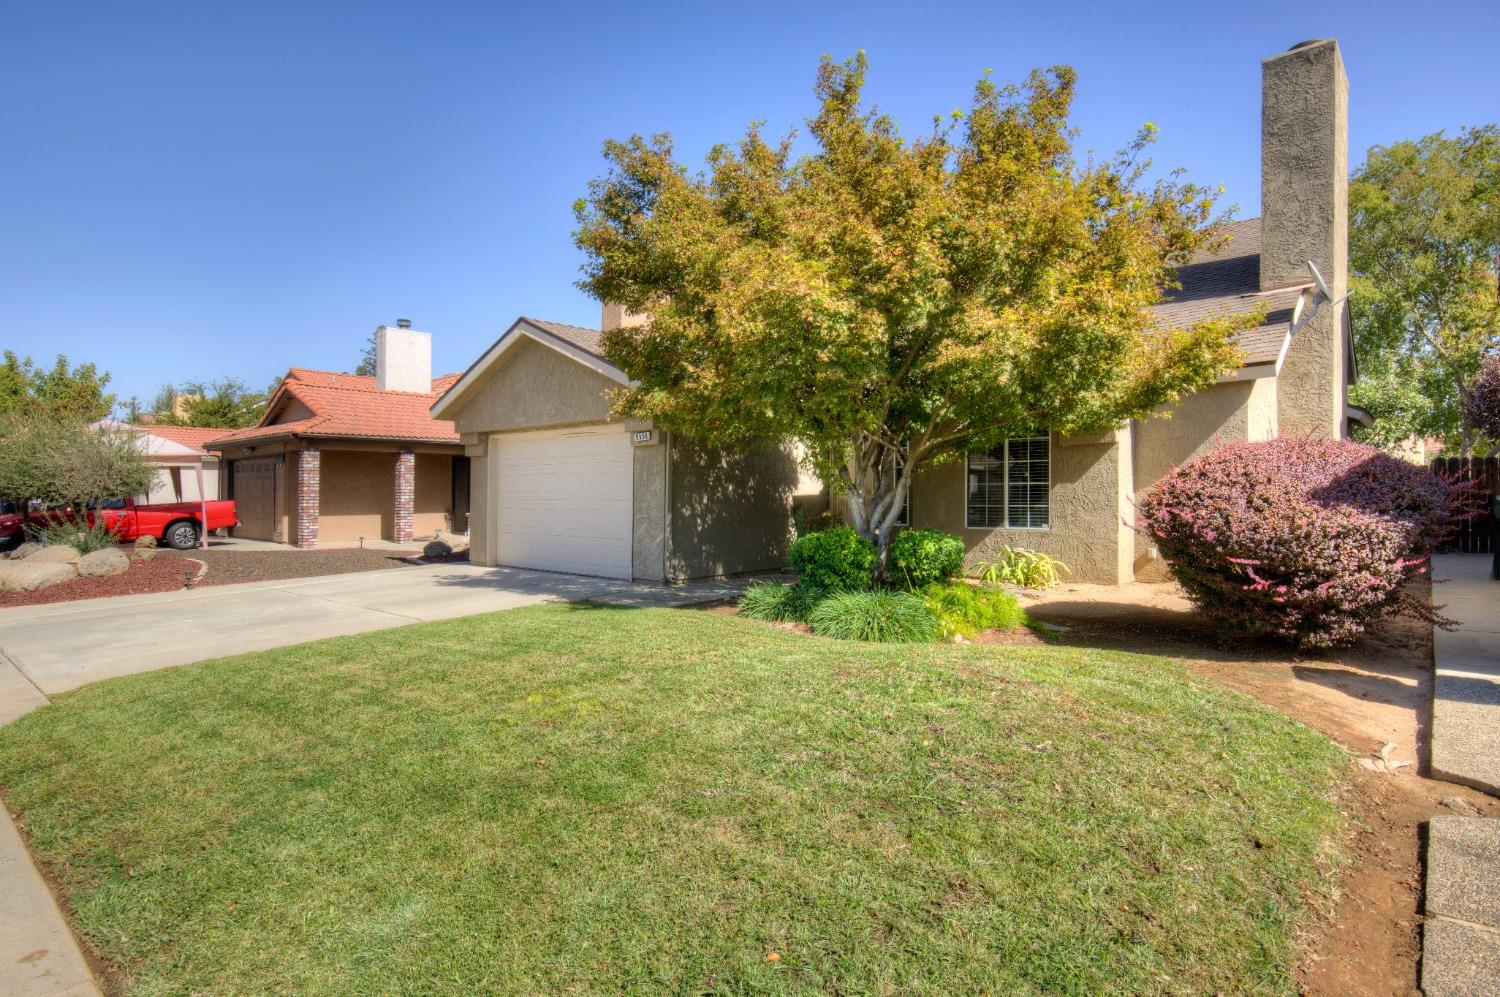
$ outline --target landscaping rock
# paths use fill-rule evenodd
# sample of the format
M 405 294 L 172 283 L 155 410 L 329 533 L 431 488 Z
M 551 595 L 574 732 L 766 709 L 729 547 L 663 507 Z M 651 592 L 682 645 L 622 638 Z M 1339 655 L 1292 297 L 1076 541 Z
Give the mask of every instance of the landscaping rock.
M 105 548 L 82 556 L 77 563 L 77 573 L 81 576 L 109 576 L 121 574 L 130 568 L 130 558 L 118 548 Z
M 434 539 L 426 543 L 423 548 L 423 552 L 424 556 L 433 557 L 439 557 L 446 556 L 452 553 L 452 548 L 446 543 L 441 540 Z
M 0 572 L 0 587 L 7 591 L 24 592 L 33 591 L 76 578 L 77 574 L 73 564 L 54 561 L 37 561 L 34 556 Z
M 156 557 L 159 551 L 153 546 L 137 546 L 134 551 L 134 556 L 137 560 L 148 561 Z
M 81 555 L 78 549 L 68 545 L 60 544 L 49 544 L 34 552 L 26 559 L 30 563 L 50 563 L 70 565 L 75 564 L 79 561 Z
M 42 549 L 44 545 L 31 541 L 26 541 L 7 553 L 6 558 L 13 560 L 20 560 L 26 558 Z
M 134 544 L 136 550 L 155 548 L 158 546 L 157 539 L 153 536 L 148 534 L 138 537 Z
M 468 550 L 470 545 L 468 535 L 455 533 L 445 530 L 438 530 L 436 536 L 436 541 L 446 544 L 451 553 L 462 553 Z

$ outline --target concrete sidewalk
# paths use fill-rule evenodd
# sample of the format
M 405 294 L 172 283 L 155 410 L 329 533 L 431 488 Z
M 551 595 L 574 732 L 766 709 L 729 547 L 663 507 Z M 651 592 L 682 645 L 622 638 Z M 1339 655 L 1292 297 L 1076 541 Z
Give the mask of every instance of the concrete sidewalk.
M 705 581 L 670 587 L 517 569 L 448 564 L 216 587 L 0 610 L 0 723 L 7 723 L 49 702 L 48 697 L 98 680 L 319 639 L 519 607 L 540 602 L 586 600 L 627 607 L 679 606 L 736 597 L 744 588 L 745 580 Z M 0 813 L 0 989 L 4 997 L 79 997 L 100 993 L 81 951 L 7 813 Z
M 1455 631 L 1434 630 L 1434 674 L 1431 740 L 1431 775 L 1500 795 L 1500 617 L 1500 581 L 1490 580 L 1490 555 L 1442 555 L 1433 559 L 1434 581 L 1434 601 L 1460 625 Z M 1425 915 L 1423 930 L 1422 987 L 1431 996 L 1496 994 L 1500 979 L 1500 820 L 1443 815 L 1432 819 L 1428 826 Z
M 1460 622 L 1457 631 L 1434 629 L 1434 694 L 1431 735 L 1431 772 L 1434 777 L 1467 785 L 1494 794 L 1500 794 L 1500 581 L 1490 580 L 1491 555 L 1439 555 L 1433 559 L 1434 602 L 1443 606 L 1443 614 Z

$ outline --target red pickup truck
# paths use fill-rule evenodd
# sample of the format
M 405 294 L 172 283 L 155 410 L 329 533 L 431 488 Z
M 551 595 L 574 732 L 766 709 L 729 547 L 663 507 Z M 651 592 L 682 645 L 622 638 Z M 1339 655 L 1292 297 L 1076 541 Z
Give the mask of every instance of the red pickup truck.
M 214 500 L 203 503 L 194 502 L 159 504 L 137 504 L 132 498 L 108 500 L 87 510 L 88 522 L 93 523 L 98 516 L 124 542 L 131 542 L 143 536 L 153 536 L 167 546 L 181 550 L 191 549 L 198 543 L 205 525 L 203 521 L 206 513 L 208 530 L 233 527 L 238 524 L 236 506 L 234 500 Z M 72 517 L 71 510 L 32 511 L 23 521 L 20 513 L 0 516 L 0 548 L 12 546 L 24 539 L 24 525 L 39 525 Z

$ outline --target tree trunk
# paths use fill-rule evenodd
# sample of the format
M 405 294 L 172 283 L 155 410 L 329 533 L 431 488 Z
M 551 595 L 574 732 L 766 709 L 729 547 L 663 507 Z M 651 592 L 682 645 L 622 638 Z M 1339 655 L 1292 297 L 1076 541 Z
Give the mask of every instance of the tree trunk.
M 893 530 L 909 486 L 909 462 L 906 454 L 895 452 L 877 441 L 866 439 L 855 443 L 852 454 L 844 469 L 846 490 L 852 527 L 875 546 L 877 554 L 876 577 L 881 582 L 889 581 L 889 546 Z

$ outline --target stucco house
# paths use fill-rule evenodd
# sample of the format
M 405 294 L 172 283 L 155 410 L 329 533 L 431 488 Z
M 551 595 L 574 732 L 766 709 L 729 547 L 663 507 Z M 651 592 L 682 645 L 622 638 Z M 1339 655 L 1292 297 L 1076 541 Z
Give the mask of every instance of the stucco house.
M 1365 416 L 1347 403 L 1346 388 L 1355 375 L 1347 305 L 1347 81 L 1336 40 L 1303 42 L 1262 62 L 1262 217 L 1235 223 L 1225 246 L 1180 267 L 1178 287 L 1155 313 L 1168 326 L 1188 325 L 1208 316 L 1266 309 L 1261 325 L 1241 335 L 1242 363 L 1216 384 L 1143 421 L 1087 439 L 1043 432 L 916 473 L 906 512 L 910 526 L 940 528 L 964 537 L 971 561 L 984 561 L 1002 544 L 1047 551 L 1067 562 L 1076 581 L 1121 583 L 1165 574 L 1151 546 L 1135 532 L 1135 496 L 1172 468 L 1224 441 L 1268 439 L 1282 432 L 1346 437 L 1349 423 Z M 815 510 L 828 500 L 818 484 L 800 473 L 789 449 L 745 456 L 713 450 L 637 422 L 611 420 L 607 393 L 629 379 L 602 355 L 598 331 L 523 318 L 514 323 L 433 407 L 433 416 L 453 420 L 472 463 L 471 559 L 480 563 L 526 566 L 647 580 L 678 579 L 779 567 L 784 561 L 790 511 L 798 503 Z M 641 320 L 606 304 L 602 326 L 607 330 Z M 1323 294 L 1308 262 L 1314 263 L 1329 294 Z
M 153 468 L 153 479 L 148 492 L 134 497 L 139 503 L 171 503 L 218 499 L 220 490 L 220 458 L 206 448 L 206 444 L 225 432 L 221 429 L 120 422 L 102 419 L 94 426 L 133 433 L 146 460 Z
M 465 529 L 469 491 L 467 457 L 451 422 L 433 418 L 428 409 L 459 376 L 431 377 L 431 337 L 401 320 L 397 327 L 380 326 L 376 331 L 377 373 L 372 377 L 294 367 L 288 371 L 257 426 L 218 435 L 207 443 L 225 460 L 225 497 L 235 499 L 241 524 L 233 535 L 292 544 L 301 547 L 378 540 L 405 542 L 448 528 Z

